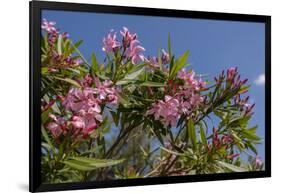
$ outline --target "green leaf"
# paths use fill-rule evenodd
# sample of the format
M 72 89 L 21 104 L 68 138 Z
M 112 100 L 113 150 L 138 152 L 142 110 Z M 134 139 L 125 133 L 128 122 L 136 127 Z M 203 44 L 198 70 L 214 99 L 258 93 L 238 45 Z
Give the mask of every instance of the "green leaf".
M 106 159 L 99 159 L 83 157 L 72 157 L 71 159 L 87 164 L 90 166 L 98 168 L 107 167 L 119 164 L 123 162 L 125 160 L 123 159 L 118 160 Z
M 169 32 L 168 39 L 168 52 L 170 59 L 172 56 L 171 43 L 170 33 Z
M 89 149 L 91 150 L 84 151 L 79 155 L 85 155 L 93 153 L 97 153 L 102 147 L 103 146 L 96 146 L 96 147 Z
M 160 68 L 161 72 L 163 69 L 163 67 L 161 57 L 161 52 L 159 48 L 158 51 L 158 61 Z
M 77 42 L 73 44 L 72 43 L 72 47 L 66 50 L 64 54 L 66 56 L 67 56 L 76 50 L 83 42 L 83 40 L 81 40 Z M 70 41 L 69 43 L 71 43 Z
M 243 172 L 246 170 L 244 168 L 238 167 L 232 164 L 227 163 L 222 161 L 216 161 L 216 162 L 218 165 L 228 169 L 233 172 Z
M 120 93 L 118 96 L 118 98 L 121 104 L 126 108 L 128 108 L 131 104 L 128 97 Z
M 41 124 L 44 125 L 49 118 L 49 113 L 50 115 L 51 108 L 49 108 L 49 109 L 41 113 Z
M 65 78 L 53 77 L 56 79 L 67 82 L 75 86 L 76 87 L 81 88 L 81 84 L 80 86 L 75 80 L 69 78 Z
M 161 149 L 171 154 L 173 154 L 179 156 L 184 156 L 184 154 L 180 153 L 167 149 L 163 147 L 160 147 Z
M 42 135 L 47 143 L 51 148 L 54 153 L 55 151 L 55 149 L 46 131 L 44 127 L 41 125 L 41 131 Z
M 248 129 L 247 128 L 247 132 L 254 134 L 255 134 L 258 127 L 257 125 L 255 126 Z
M 205 132 L 201 124 L 200 127 L 200 135 L 201 141 L 204 145 L 206 148 L 208 145 L 206 137 Z
M 242 86 L 238 92 L 238 94 L 241 94 L 249 90 L 250 86 L 250 85 L 246 86 Z
M 80 43 L 78 42 L 75 44 L 74 44 L 72 48 L 74 49 L 83 61 L 86 65 L 87 64 L 88 67 L 92 67 L 91 66 L 88 62 L 84 57 L 78 48 L 78 46 L 76 44 Z
M 58 38 L 57 46 L 58 54 L 61 55 L 62 55 L 62 35 L 60 34 Z
M 42 67 L 41 70 L 41 74 L 43 75 L 47 73 L 48 73 L 48 67 Z
M 179 70 L 183 68 L 184 67 L 185 67 L 187 59 L 189 55 L 189 51 L 186 51 L 185 53 L 176 60 L 174 64 L 170 70 L 170 72 L 169 79 L 173 79 L 175 77 Z
M 92 53 L 92 64 L 91 68 L 92 72 L 97 73 L 99 71 L 98 67 L 98 63 L 95 53 Z
M 258 153 L 256 148 L 251 142 L 248 142 L 247 144 L 246 142 L 246 146 L 250 148 L 257 156 Z
M 94 170 L 100 168 L 108 167 L 116 165 L 121 163 L 125 160 L 123 159 L 119 160 L 103 159 L 99 159 L 84 157 L 73 157 L 69 160 L 63 161 L 63 163 L 72 168 L 75 169 L 82 171 L 89 171 Z
M 195 149 L 197 148 L 196 135 L 195 128 L 196 130 L 196 128 L 192 119 L 190 118 L 188 121 L 187 126 L 188 136 L 191 141 L 194 148 Z
M 116 126 L 120 125 L 119 124 L 119 121 L 120 113 L 117 112 L 117 113 L 113 111 L 110 111 L 112 118 Z
M 242 116 L 238 118 L 234 118 L 234 119 L 230 121 L 229 127 L 234 127 L 232 128 L 238 127 L 247 126 L 249 119 L 250 121 L 251 116 Z
M 141 82 L 140 86 L 153 87 L 163 87 L 166 85 L 164 83 L 160 83 L 147 81 L 142 83 Z
M 122 79 L 116 82 L 116 85 L 122 85 L 127 84 L 136 80 L 137 77 L 143 72 L 144 72 L 145 69 L 143 65 L 141 68 L 137 67 L 136 69 L 135 67 L 135 70 L 128 74 Z
M 82 171 L 89 171 L 97 169 L 96 167 L 91 166 L 87 165 L 82 162 L 77 161 L 73 160 L 69 160 L 61 162 L 63 163 L 71 168 Z
M 261 138 L 254 134 L 248 131 L 249 130 L 242 129 L 240 133 L 241 136 L 242 134 L 242 136 L 254 141 L 260 141 L 261 139 Z

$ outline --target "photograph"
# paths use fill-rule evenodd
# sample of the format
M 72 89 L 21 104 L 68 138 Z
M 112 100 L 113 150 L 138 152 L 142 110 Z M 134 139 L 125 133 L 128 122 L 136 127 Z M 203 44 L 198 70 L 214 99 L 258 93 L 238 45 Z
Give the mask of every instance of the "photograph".
M 266 26 L 264 22 L 244 21 L 232 21 L 212 19 L 106 13 L 43 9 L 41 13 L 41 48 L 40 53 L 41 65 L 40 84 L 41 128 L 34 128 L 41 130 L 41 184 L 73 183 L 180 176 L 265 171 L 265 132 L 266 128 L 265 87 L 266 50 L 265 39 Z

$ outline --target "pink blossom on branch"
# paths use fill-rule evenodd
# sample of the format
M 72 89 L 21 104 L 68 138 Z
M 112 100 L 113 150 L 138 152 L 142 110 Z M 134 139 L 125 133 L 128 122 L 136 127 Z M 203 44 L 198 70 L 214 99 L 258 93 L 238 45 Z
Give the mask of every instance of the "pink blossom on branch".
M 89 111 L 81 110 L 80 110 L 79 114 L 72 117 L 72 121 L 71 122 L 74 128 L 77 129 L 81 129 L 81 133 L 85 136 L 89 135 L 94 129 L 98 128 L 98 127 L 103 120 L 100 110 L 98 110 L 94 108 L 91 108 L 87 110 Z
M 113 86 L 113 82 L 109 80 L 104 80 L 106 81 L 102 82 L 97 78 L 96 77 L 94 81 L 95 83 L 95 88 L 93 88 L 93 93 L 97 95 L 97 98 L 101 101 L 106 101 L 112 104 L 117 104 L 118 102 L 118 90 Z
M 93 79 L 90 75 L 86 75 L 84 79 L 79 82 L 82 88 L 74 88 L 70 89 L 62 104 L 66 110 L 72 114 L 71 119 L 69 122 L 73 129 L 72 132 L 73 137 L 81 136 L 86 137 L 95 129 L 99 127 L 103 120 L 102 114 L 101 105 L 110 104 L 114 105 L 118 104 L 118 89 L 116 89 L 112 82 L 108 80 L 101 81 L 96 77 L 93 81 Z M 50 128 L 58 133 L 60 126 L 59 128 L 59 123 L 55 122 L 50 125 Z M 95 87 L 89 87 L 93 85 Z
M 146 49 L 139 45 L 138 46 L 139 41 L 137 40 L 133 40 L 130 44 L 129 48 L 126 49 L 126 53 L 125 54 L 128 59 L 132 59 L 131 60 L 133 64 L 137 64 L 138 62 L 143 61 L 141 62 L 145 61 L 145 57 L 142 52 L 146 51 L 144 50 Z
M 91 108 L 95 108 L 97 112 L 98 111 L 101 109 L 98 101 L 92 93 L 92 88 L 88 87 L 82 90 L 77 88 L 72 88 L 68 93 L 65 99 L 62 103 L 66 110 L 74 112 L 78 112 L 81 110 L 88 110 Z
M 41 28 L 49 33 L 53 33 L 55 32 L 56 34 L 57 30 L 57 29 L 53 26 L 57 23 L 52 21 L 49 22 L 44 18 L 41 25 Z
M 179 78 L 185 81 L 186 84 L 191 87 L 198 91 L 203 89 L 205 87 L 206 83 L 206 82 L 201 79 L 196 79 L 195 76 L 195 72 L 193 71 L 186 71 L 186 69 L 181 69 L 178 73 L 178 78 Z
M 66 130 L 66 120 L 64 118 L 55 116 L 56 115 L 50 114 L 49 113 L 49 117 L 54 121 L 52 122 L 50 122 L 47 126 L 47 128 L 51 133 L 54 137 L 54 138 L 58 138 L 62 133 L 63 135 L 63 131 Z
M 121 36 L 122 34 L 123 40 L 123 46 L 126 47 L 130 46 L 131 42 L 137 39 L 137 35 L 136 33 L 132 34 L 129 32 L 128 28 L 124 27 L 123 26 L 123 31 L 120 31 Z
M 176 99 L 168 95 L 166 95 L 164 101 L 160 100 L 153 104 L 151 109 L 147 111 L 146 115 L 154 115 L 154 116 L 156 120 L 160 120 L 165 126 L 175 126 L 179 117 L 180 117 L 179 110 L 179 101 Z
M 163 49 L 161 50 L 162 54 L 161 59 L 163 64 L 168 64 L 170 60 L 170 55 Z
M 238 72 L 237 69 L 237 67 L 230 67 L 227 71 L 227 79 L 231 81 L 232 80 L 234 79 Z
M 111 30 L 106 37 L 103 38 L 103 45 L 102 50 L 108 53 L 110 52 L 114 52 L 115 50 L 116 49 L 120 47 L 121 46 L 119 42 L 117 40 L 116 33 L 113 32 L 113 30 Z

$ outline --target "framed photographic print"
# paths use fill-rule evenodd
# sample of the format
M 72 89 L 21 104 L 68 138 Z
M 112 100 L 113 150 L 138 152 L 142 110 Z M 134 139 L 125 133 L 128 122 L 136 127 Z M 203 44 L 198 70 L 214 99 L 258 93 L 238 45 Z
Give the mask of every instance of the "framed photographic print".
M 67 3 L 31 1 L 30 6 L 30 192 L 113 187 L 217 180 L 270 177 L 271 173 L 271 91 L 270 87 L 271 51 L 271 20 L 270 16 L 159 9 Z

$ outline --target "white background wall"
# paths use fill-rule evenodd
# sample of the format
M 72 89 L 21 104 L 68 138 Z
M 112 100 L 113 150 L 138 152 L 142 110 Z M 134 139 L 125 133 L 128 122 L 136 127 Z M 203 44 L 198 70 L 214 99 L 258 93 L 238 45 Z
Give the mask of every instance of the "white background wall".
M 28 75 L 29 71 L 28 66 L 28 58 L 29 54 L 28 47 L 29 42 L 28 39 L 29 33 L 28 28 L 29 24 L 28 17 L 28 0 L 2 0 L 0 3 L 0 64 L 0 192 L 6 193 L 10 192 L 15 193 L 28 191 L 28 134 L 29 130 L 28 125 Z M 272 16 L 272 101 L 272 155 L 273 178 L 209 182 L 194 183 L 171 185 L 163 185 L 125 188 L 114 188 L 108 189 L 76 191 L 81 192 L 113 193 L 120 192 L 126 193 L 130 192 L 143 193 L 154 192 L 152 193 L 175 192 L 225 192 L 229 193 L 246 192 L 280 192 L 281 167 L 281 156 L 280 145 L 281 129 L 278 124 L 280 114 L 281 76 L 280 52 L 281 38 L 281 7 L 278 0 L 193 0 L 191 1 L 183 0 L 96 0 L 67 0 L 70 2 L 78 2 L 119 5 L 179 9 L 222 12 L 228 12 L 254 14 L 266 14 Z

